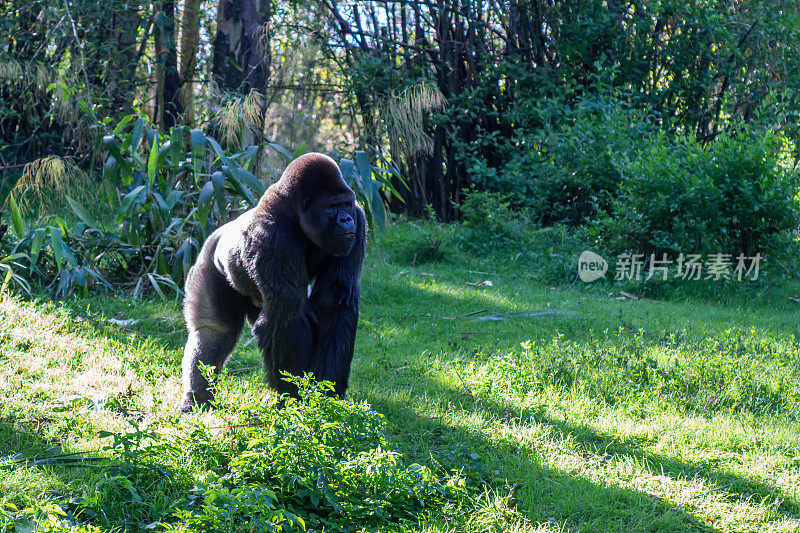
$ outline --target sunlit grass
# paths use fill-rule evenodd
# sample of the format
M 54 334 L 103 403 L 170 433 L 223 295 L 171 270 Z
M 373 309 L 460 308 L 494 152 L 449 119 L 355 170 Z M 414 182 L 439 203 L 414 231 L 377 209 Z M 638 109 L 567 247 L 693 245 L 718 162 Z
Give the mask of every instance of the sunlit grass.
M 409 461 L 430 465 L 440 472 L 479 472 L 485 484 L 458 508 L 432 509 L 413 527 L 418 531 L 796 531 L 800 529 L 800 323 L 794 304 L 780 295 L 797 293 L 796 285 L 785 283 L 769 292 L 708 298 L 683 294 L 657 301 L 617 300 L 619 287 L 533 282 L 536 266 L 494 256 L 468 257 L 452 242 L 441 261 L 415 265 L 396 259 L 398 248 L 413 246 L 416 233 L 402 224 L 376 240 L 364 269 L 360 326 L 349 396 L 356 401 L 365 400 L 388 418 L 389 436 Z M 95 297 L 61 304 L 4 299 L 0 304 L 0 448 L 0 454 L 31 453 L 56 445 L 63 450 L 97 450 L 99 430 L 119 431 L 131 422 L 156 425 L 165 433 L 177 431 L 180 419 L 173 409 L 180 396 L 180 359 L 185 332 L 177 303 L 135 302 L 123 297 Z M 44 497 L 54 491 L 68 498 L 88 475 L 86 469 L 44 466 L 0 472 L 0 504 Z M 245 403 L 262 387 L 260 356 L 246 331 L 229 362 L 231 399 Z M 569 310 L 573 315 L 524 316 L 520 311 Z M 190 416 L 224 428 L 216 412 Z M 121 327 L 107 322 L 111 318 L 135 321 Z M 491 279 L 492 286 L 466 285 Z M 475 320 L 494 313 L 498 320 Z

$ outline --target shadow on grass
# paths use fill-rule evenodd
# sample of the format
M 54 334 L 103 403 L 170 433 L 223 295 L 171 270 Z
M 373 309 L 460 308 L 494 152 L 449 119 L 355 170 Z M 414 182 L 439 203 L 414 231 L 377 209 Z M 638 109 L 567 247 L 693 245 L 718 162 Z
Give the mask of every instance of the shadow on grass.
M 40 453 L 53 449 L 60 449 L 58 442 L 48 440 L 41 436 L 32 426 L 40 421 L 32 420 L 27 420 L 23 421 L 14 419 L 4 419 L 0 421 L 0 457 L 6 457 L 12 454 L 24 454 L 28 456 Z
M 412 459 L 423 461 L 429 456 L 446 466 L 459 468 L 457 456 L 463 459 L 476 452 L 487 459 L 487 467 L 508 478 L 505 484 L 526 483 L 520 491 L 533 506 L 522 511 L 534 522 L 553 521 L 582 529 L 609 531 L 693 529 L 712 530 L 710 526 L 681 508 L 701 501 L 666 502 L 656 495 L 608 484 L 599 484 L 582 476 L 543 464 L 533 456 L 535 451 L 509 439 L 488 437 L 487 433 L 454 427 L 422 415 L 410 408 L 407 402 L 395 400 L 403 394 L 396 382 L 362 381 L 357 394 L 384 414 L 398 433 L 394 438 Z M 551 428 L 564 439 L 575 444 L 574 448 L 589 458 L 603 458 L 609 455 L 631 459 L 650 470 L 678 480 L 701 479 L 713 488 L 695 498 L 714 492 L 744 503 L 750 500 L 781 501 L 775 511 L 785 518 L 800 519 L 800 503 L 777 486 L 743 477 L 707 463 L 693 463 L 645 450 L 632 441 L 623 441 L 582 424 L 573 424 L 547 416 L 541 412 L 520 412 L 518 407 L 483 399 L 475 400 L 461 391 L 443 387 L 438 383 L 418 375 L 412 394 L 423 393 L 428 403 L 466 417 L 481 411 L 496 421 L 511 416 L 517 425 L 531 422 Z M 569 465 L 571 470 L 581 470 L 580 466 Z
M 566 526 L 591 531 L 683 531 L 687 530 L 712 531 L 711 527 L 666 501 L 637 490 L 598 483 L 579 474 L 554 468 L 533 457 L 533 451 L 501 438 L 492 440 L 486 433 L 453 426 L 414 412 L 406 403 L 391 399 L 394 391 L 386 387 L 377 387 L 374 383 L 358 390 L 358 397 L 364 399 L 385 415 L 397 433 L 393 438 L 410 459 L 425 462 L 433 460 L 446 470 L 459 470 L 470 464 L 475 453 L 483 459 L 486 477 L 490 479 L 491 485 L 503 494 L 519 482 L 519 499 L 530 503 L 519 510 L 534 523 L 550 523 L 556 527 Z M 466 417 L 475 412 L 476 403 L 453 390 L 435 392 L 438 384 L 421 384 L 429 400 L 446 406 L 452 412 L 461 411 Z M 501 417 L 509 411 L 498 405 L 481 402 L 480 409 Z

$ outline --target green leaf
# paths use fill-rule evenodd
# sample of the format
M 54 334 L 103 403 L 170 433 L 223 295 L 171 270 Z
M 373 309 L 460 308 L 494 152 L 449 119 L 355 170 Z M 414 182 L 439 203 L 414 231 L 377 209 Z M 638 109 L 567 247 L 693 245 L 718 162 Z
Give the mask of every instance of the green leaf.
M 354 168 L 355 168 L 353 160 L 344 158 L 341 158 L 339 164 L 340 168 L 343 178 L 347 185 L 353 188 L 354 174 Z
M 373 197 L 371 189 L 372 179 L 371 181 L 372 168 L 367 157 L 365 152 L 361 151 L 356 151 L 356 165 L 358 172 L 355 181 L 356 188 L 360 191 L 365 202 L 369 217 L 374 219 L 374 215 L 372 207 L 372 199 Z
M 372 167 L 370 164 L 367 154 L 363 151 L 356 151 L 356 163 L 361 180 L 365 188 L 371 179 L 372 175 Z
M 242 167 L 247 170 L 249 170 L 251 165 L 255 160 L 256 154 L 257 156 L 259 146 L 255 145 L 251 145 L 244 150 L 243 155 L 243 162 Z
M 196 240 L 191 237 L 186 239 L 188 253 L 184 255 L 183 260 L 183 270 L 184 278 L 187 274 L 192 265 L 192 249 L 199 247 Z
M 123 215 L 127 214 L 131 207 L 134 203 L 139 201 L 139 197 L 146 193 L 147 185 L 140 185 L 125 195 L 122 199 L 120 207 L 120 211 Z
M 134 289 L 132 296 L 135 299 L 141 298 L 142 294 L 143 286 L 143 279 L 145 278 L 140 278 L 137 283 Z M 103 437 L 102 432 L 101 432 L 100 436 Z
M 211 178 L 211 182 L 213 185 L 214 192 L 220 218 L 220 220 L 224 220 L 225 216 L 226 199 L 225 194 L 225 178 L 222 172 L 217 171 L 212 174 Z
M 4 278 L 2 285 L 0 288 L 0 295 L 4 294 L 7 288 L 9 283 L 13 277 L 14 273 L 13 269 L 9 267 Z
M 173 178 L 176 176 L 179 169 L 179 165 L 182 158 L 183 140 L 183 132 L 185 128 L 184 126 L 175 126 L 172 131 L 170 141 L 170 154 L 172 173 Z
M 198 205 L 205 205 L 212 196 L 214 192 L 214 185 L 212 181 L 208 181 L 202 188 L 199 194 L 198 199 Z
M 64 242 L 62 228 L 55 226 L 50 226 L 50 241 L 59 270 L 61 270 L 61 259 L 66 260 L 67 263 L 73 267 L 78 267 L 77 262 L 69 246 Z
M 32 273 L 37 264 L 41 249 L 48 231 L 48 228 L 38 228 L 33 231 L 32 245 L 31 246 L 30 270 Z
M 150 149 L 150 153 L 148 162 L 147 171 L 148 185 L 152 185 L 154 183 L 157 167 L 159 153 L 160 147 L 158 143 L 158 132 L 155 130 Z
M 209 142 L 217 155 L 223 162 L 223 164 L 227 164 L 227 156 L 225 156 L 224 152 L 218 142 L 213 138 L 209 136 L 206 136 L 207 141 Z
M 260 197 L 266 190 L 262 182 L 256 178 L 251 172 L 241 167 L 237 167 L 239 174 L 246 185 L 252 190 Z
M 50 226 L 49 229 L 51 248 L 52 248 L 58 271 L 62 270 L 63 252 L 63 247 L 64 245 L 60 228 L 54 226 Z
M 127 115 L 120 121 L 114 129 L 112 133 L 114 135 L 116 135 L 120 133 L 129 122 L 133 119 L 134 115 Z
M 373 182 L 372 192 L 372 196 L 370 204 L 373 217 L 375 221 L 381 229 L 385 229 L 385 211 L 379 188 L 374 180 L 369 180 Z
M 158 191 L 153 191 L 152 197 L 155 198 L 157 204 L 160 211 L 164 213 L 168 212 L 169 208 L 162 194 Z
M 162 300 L 166 300 L 166 297 L 155 278 L 154 278 L 153 274 L 148 273 L 147 276 L 150 282 L 154 289 Z
M 251 207 L 256 205 L 256 201 L 250 191 L 242 185 L 241 174 L 233 170 L 228 166 L 223 166 L 223 170 L 227 175 L 232 188 L 248 202 Z
M 145 123 L 144 119 L 140 117 L 135 121 L 133 130 L 132 134 L 131 145 L 131 150 L 132 152 L 137 150 L 141 142 L 143 132 Z
M 201 171 L 201 165 L 205 152 L 205 146 L 206 138 L 203 132 L 198 129 L 192 129 L 190 132 L 191 152 L 192 166 L 194 175 L 195 185 L 199 187 L 199 174 Z
M 130 168 L 130 166 L 126 160 L 117 144 L 116 139 L 114 135 L 107 135 L 102 138 L 102 143 L 108 152 L 117 162 L 122 168 L 126 170 Z
M 104 182 L 110 184 L 114 187 L 119 186 L 119 166 L 115 157 L 110 154 L 109 153 L 104 164 L 104 175 L 105 179 Z M 114 199 L 110 196 L 109 196 L 110 204 Z
M 12 224 L 15 234 L 20 238 L 24 237 L 25 233 L 24 225 L 20 211 L 12 193 L 9 193 L 8 197 L 9 207 L 11 211 L 12 220 Z
M 296 159 L 291 152 L 282 146 L 276 143 L 267 140 L 267 145 L 268 145 L 286 157 L 290 160 Z
M 90 227 L 94 227 L 95 225 L 91 219 L 89 215 L 85 210 L 80 204 L 80 203 L 73 199 L 69 195 L 66 198 L 73 212 L 77 215 L 80 220 Z
M 175 189 L 168 194 L 166 201 L 167 207 L 171 210 L 180 202 L 184 194 L 181 190 Z

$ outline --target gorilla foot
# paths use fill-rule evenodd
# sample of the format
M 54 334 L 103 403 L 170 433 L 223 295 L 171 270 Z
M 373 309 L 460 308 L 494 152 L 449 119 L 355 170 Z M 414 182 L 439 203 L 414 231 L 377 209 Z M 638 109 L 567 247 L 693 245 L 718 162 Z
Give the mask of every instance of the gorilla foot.
M 179 410 L 183 413 L 188 413 L 192 411 L 195 406 L 204 407 L 211 407 L 211 402 L 214 397 L 213 393 L 209 391 L 190 391 L 185 393 L 183 398 L 179 406 Z

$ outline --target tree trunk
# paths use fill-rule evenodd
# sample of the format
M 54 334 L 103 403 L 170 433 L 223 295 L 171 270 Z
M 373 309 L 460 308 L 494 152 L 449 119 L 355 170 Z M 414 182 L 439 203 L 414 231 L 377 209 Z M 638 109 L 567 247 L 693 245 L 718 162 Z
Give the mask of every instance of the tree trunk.
M 199 33 L 199 12 L 200 0 L 182 0 L 182 8 L 180 25 L 179 54 L 179 75 L 183 83 L 180 96 L 180 102 L 184 110 L 184 124 L 193 125 L 195 118 L 193 106 L 194 102 L 195 77 L 197 68 L 197 52 L 200 38 Z
M 155 29 L 154 34 L 156 74 L 157 83 L 156 94 L 157 98 L 153 121 L 163 131 L 167 131 L 176 124 L 178 118 L 182 112 L 180 97 L 182 83 L 178 72 L 177 59 L 177 50 L 175 40 L 175 5 L 174 0 L 162 0 L 160 9 L 155 16 Z
M 218 13 L 217 30 L 213 46 L 213 74 L 220 87 L 236 91 L 244 94 L 252 90 L 264 92 L 269 72 L 266 50 L 267 46 L 264 28 L 269 11 L 269 0 L 221 0 Z

